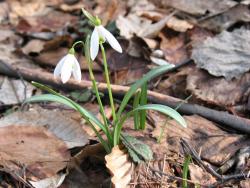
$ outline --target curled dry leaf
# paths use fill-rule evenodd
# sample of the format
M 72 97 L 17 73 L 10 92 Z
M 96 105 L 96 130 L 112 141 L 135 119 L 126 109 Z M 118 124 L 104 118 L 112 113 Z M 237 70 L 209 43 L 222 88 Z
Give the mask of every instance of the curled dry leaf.
M 32 186 L 36 188 L 56 188 L 60 186 L 64 180 L 66 176 L 66 174 L 64 173 L 59 173 L 54 176 L 40 180 L 41 181 L 29 181 Z
M 127 187 L 130 182 L 132 178 L 133 168 L 133 163 L 132 163 L 126 150 L 127 149 L 120 149 L 120 147 L 119 146 L 115 146 L 112 150 L 113 151 L 109 154 L 105 156 L 106 164 L 107 168 L 109 169 L 112 176 L 111 181 L 115 188 L 122 188 Z

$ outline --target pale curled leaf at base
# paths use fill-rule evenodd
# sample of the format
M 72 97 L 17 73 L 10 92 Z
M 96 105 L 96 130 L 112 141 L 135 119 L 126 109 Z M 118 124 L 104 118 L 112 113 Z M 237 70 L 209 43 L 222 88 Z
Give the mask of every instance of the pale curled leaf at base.
M 132 174 L 134 166 L 130 159 L 126 149 L 120 149 L 119 146 L 115 146 L 112 150 L 113 151 L 109 154 L 105 156 L 106 164 L 106 166 L 109 170 L 112 176 L 111 181 L 114 187 L 117 188 L 121 188 L 128 187 L 128 185 L 130 182 L 132 178 Z
M 54 176 L 40 180 L 41 181 L 29 181 L 32 186 L 36 188 L 56 188 L 60 186 L 63 182 L 67 174 L 63 173 L 59 173 Z

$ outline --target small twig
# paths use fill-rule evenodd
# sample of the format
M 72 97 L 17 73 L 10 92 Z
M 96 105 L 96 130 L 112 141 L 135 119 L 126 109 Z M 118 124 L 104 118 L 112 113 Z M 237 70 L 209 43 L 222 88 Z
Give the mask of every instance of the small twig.
M 159 175 L 167 176 L 172 179 L 176 180 L 180 182 L 182 182 L 184 179 L 180 177 L 175 176 L 168 174 L 165 173 L 161 171 L 157 170 L 153 169 L 155 168 L 150 167 L 151 171 L 157 173 L 161 174 Z M 184 180 L 186 181 L 189 183 L 193 184 L 197 184 L 196 183 L 190 180 Z M 199 184 L 200 186 L 204 186 L 205 185 Z
M 221 175 L 216 172 L 211 166 L 210 164 L 205 164 L 201 159 L 197 152 L 190 146 L 189 145 L 184 139 L 181 139 L 181 143 L 183 147 L 183 149 L 187 151 L 188 153 L 192 155 L 193 158 L 204 168 L 212 175 L 218 179 L 219 179 L 219 182 L 217 182 L 214 184 L 207 186 L 210 187 L 215 187 L 224 183 L 230 180 L 234 179 L 239 180 L 243 179 L 248 178 L 250 177 L 250 172 L 248 173 L 242 173 L 230 175 Z
M 222 179 L 222 176 L 215 171 L 211 166 L 210 164 L 205 164 L 201 159 L 197 152 L 192 148 L 189 145 L 185 140 L 181 138 L 181 144 L 188 154 L 191 154 L 196 161 L 201 165 L 210 173 L 215 177 L 219 179 Z

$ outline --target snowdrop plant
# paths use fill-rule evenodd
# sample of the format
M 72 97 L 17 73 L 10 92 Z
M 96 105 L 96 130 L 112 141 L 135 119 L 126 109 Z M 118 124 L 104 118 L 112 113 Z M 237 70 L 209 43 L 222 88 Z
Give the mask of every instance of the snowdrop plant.
M 110 81 L 109 73 L 105 50 L 103 44 L 107 41 L 113 49 L 121 53 L 122 53 L 122 49 L 119 43 L 111 33 L 101 25 L 101 20 L 97 17 L 92 16 L 90 13 L 83 9 L 82 8 L 83 13 L 89 20 L 94 29 L 91 35 L 87 35 L 85 42 L 79 41 L 74 43 L 68 54 L 60 60 L 54 71 L 54 74 L 57 78 L 60 74 L 63 83 L 67 83 L 72 73 L 75 80 L 80 81 L 81 77 L 80 66 L 74 55 L 75 51 L 74 49 L 77 44 L 81 44 L 84 48 L 84 53 L 88 67 L 89 73 L 93 88 L 99 107 L 100 113 L 102 116 L 103 121 L 100 120 L 90 112 L 85 109 L 79 104 L 46 86 L 39 83 L 33 82 L 36 87 L 43 89 L 49 92 L 51 94 L 45 94 L 29 98 L 26 102 L 52 101 L 62 103 L 78 111 L 93 129 L 108 154 L 113 147 L 119 144 L 121 140 L 124 141 L 125 137 L 122 133 L 122 128 L 125 121 L 130 117 L 134 116 L 135 120 L 134 129 L 144 129 L 145 127 L 146 115 L 145 110 L 155 110 L 167 115 L 176 120 L 182 126 L 186 127 L 186 123 L 180 114 L 176 111 L 168 106 L 157 104 L 147 104 L 147 82 L 152 79 L 162 74 L 173 67 L 169 65 L 162 65 L 150 71 L 139 80 L 133 84 L 125 95 L 117 111 L 114 106 L 114 102 L 112 92 Z M 101 49 L 102 59 L 103 59 L 104 73 L 106 81 L 110 105 L 112 110 L 112 121 L 110 122 L 105 115 L 104 106 L 102 102 L 95 77 L 93 71 L 93 61 L 98 54 L 99 48 Z M 133 96 L 134 98 L 133 109 L 125 113 L 124 112 L 127 105 Z M 96 128 L 97 125 L 105 135 L 105 139 Z M 142 117 L 139 120 L 137 116 Z

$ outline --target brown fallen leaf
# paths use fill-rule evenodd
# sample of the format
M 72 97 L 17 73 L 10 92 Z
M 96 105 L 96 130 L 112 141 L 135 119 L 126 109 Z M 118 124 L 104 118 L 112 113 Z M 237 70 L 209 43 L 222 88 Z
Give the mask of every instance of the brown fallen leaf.
M 45 15 L 41 15 L 30 17 L 22 17 L 18 22 L 16 26 L 17 33 L 18 32 L 23 34 L 27 33 L 40 32 L 55 32 L 69 26 L 69 25 L 73 25 L 77 23 L 78 18 L 75 16 L 57 11 L 53 10 L 49 10 L 46 14 L 46 17 Z
M 166 117 L 162 117 L 162 115 L 156 114 L 150 115 L 154 120 L 156 127 L 152 133 L 153 137 L 158 138 L 162 130 L 162 126 L 164 126 L 163 131 L 163 136 L 161 140 L 161 144 L 162 150 L 165 148 L 177 152 L 181 152 L 180 141 L 180 137 L 185 138 L 196 151 L 200 154 L 202 158 L 216 165 L 221 165 L 224 161 L 228 159 L 239 149 L 245 146 L 250 144 L 250 139 L 242 135 L 234 134 L 230 134 L 220 129 L 216 124 L 201 117 L 196 115 L 190 116 L 184 116 L 188 128 L 184 128 L 178 125 L 175 121 L 171 120 L 166 123 Z
M 249 10 L 247 5 L 239 4 L 235 6 L 226 11 L 221 14 L 206 18 L 207 19 L 201 20 L 199 21 L 198 25 L 205 28 L 218 32 L 220 32 L 229 28 L 238 22 L 249 22 L 250 20 L 250 15 Z
M 21 127 L 27 125 L 38 127 L 43 127 L 55 135 L 60 139 L 65 142 L 68 148 L 78 147 L 81 146 L 85 146 L 88 142 L 88 136 L 86 132 L 82 129 L 80 125 L 80 121 L 77 121 L 71 118 L 67 110 L 47 110 L 37 106 L 27 111 L 18 111 L 10 114 L 1 119 L 0 120 L 0 127 L 6 127 L 12 125 L 17 125 Z
M 250 186 L 250 179 L 249 178 L 245 180 L 242 180 L 240 183 L 240 188 L 249 188 Z
M 124 85 L 128 85 L 134 82 L 139 79 L 147 72 L 148 72 L 147 64 L 149 64 L 149 61 L 143 56 L 145 56 L 149 53 L 149 49 L 147 47 L 144 41 L 141 41 L 142 39 L 135 37 L 135 41 L 128 44 L 125 42 L 123 42 L 127 44 L 122 44 L 126 49 L 127 47 L 127 52 L 122 54 L 116 53 L 118 52 L 113 52 L 113 50 L 108 50 L 107 53 L 107 57 L 109 66 L 109 70 L 114 73 L 114 82 L 115 84 Z M 136 49 L 139 48 L 140 44 L 143 44 L 144 48 L 139 50 Z
M 27 98 L 32 96 L 34 91 L 37 89 L 34 87 L 29 83 L 23 80 L 18 80 L 10 78 L 3 76 L 0 75 L 0 105 L 13 105 L 22 103 Z
M 161 37 L 160 49 L 164 52 L 165 58 L 168 62 L 176 64 L 179 63 L 183 62 L 188 59 L 188 54 L 187 54 L 185 37 L 186 37 L 184 33 L 178 34 L 167 32 L 161 32 L 159 35 L 160 39 Z
M 180 19 L 175 16 L 171 16 L 166 23 L 166 25 L 167 27 L 179 32 L 185 32 L 189 29 L 192 29 L 193 27 L 193 25 L 187 21 L 185 20 Z M 138 12 L 137 13 L 137 14 L 143 17 L 149 18 L 150 20 L 157 21 L 161 20 L 165 15 L 162 13 L 156 10 L 143 10 Z
M 23 48 L 22 46 L 22 52 L 27 55 L 31 54 L 29 53 L 34 53 L 39 54 L 44 48 L 45 41 L 34 39 L 36 40 L 32 40 L 27 43 Z
M 30 3 L 19 1 L 8 1 L 8 4 L 11 10 L 9 13 L 10 22 L 13 24 L 15 24 L 17 23 L 19 18 L 22 17 L 28 17 L 39 16 L 43 16 L 47 14 L 50 9 L 51 8 L 47 7 L 45 2 L 41 1 L 33 1 L 35 0 L 28 2 Z
M 242 76 L 240 78 L 229 81 L 224 78 L 217 78 L 210 75 L 205 71 L 195 68 L 197 69 L 193 69 L 192 74 L 187 75 L 186 89 L 190 91 L 196 98 L 204 102 L 217 105 L 218 106 L 228 107 L 237 105 L 238 104 L 243 104 L 247 103 L 249 92 L 249 88 L 250 74 L 246 73 Z
M 216 182 L 216 180 L 212 175 L 205 171 L 200 167 L 192 163 L 187 167 L 189 167 L 190 177 L 191 180 L 196 183 L 206 185 L 211 185 Z
M 168 77 L 163 79 L 162 79 L 154 90 L 155 91 L 172 96 L 183 99 L 187 98 L 189 94 L 187 93 L 186 88 L 186 80 L 188 75 L 192 73 L 195 68 L 194 67 L 190 65 L 190 66 L 183 67 L 178 70 L 178 72 L 170 73 L 166 75 Z
M 169 6 L 185 12 L 189 13 L 193 15 L 203 15 L 207 13 L 210 14 L 215 15 L 213 14 L 218 14 L 225 11 L 234 6 L 238 3 L 232 0 L 214 0 L 210 1 L 202 0 L 177 0 L 179 1 L 173 0 L 166 0 L 162 1 L 158 0 L 153 0 L 156 2 L 154 3 L 160 4 L 164 7 L 169 7 Z
M 0 156 L 1 160 L 0 163 L 3 168 L 9 169 L 11 173 L 18 174 L 20 176 L 29 180 L 35 181 L 50 177 L 56 175 L 58 171 L 59 171 L 66 167 L 67 163 L 70 158 L 70 154 L 67 147 L 64 142 L 59 139 L 52 134 L 43 127 L 27 126 L 19 126 L 11 125 L 13 126 L 1 127 L 0 130 Z
M 188 22 L 184 20 L 179 19 L 176 17 L 171 17 L 167 22 L 167 26 L 172 29 L 179 32 L 185 32 L 189 29 L 192 29 L 193 27 L 193 25 Z
M 128 187 L 128 185 L 130 182 L 132 178 L 133 168 L 133 163 L 132 163 L 126 150 L 127 149 L 120 149 L 119 146 L 115 146 L 112 150 L 111 153 L 105 156 L 106 164 L 107 168 L 109 169 L 112 176 L 111 181 L 114 187 L 117 188 L 123 188 Z
M 127 2 L 125 1 L 114 0 L 106 1 L 100 0 L 96 0 L 95 3 L 96 3 L 93 12 L 94 14 L 99 16 L 102 20 L 102 24 L 105 25 L 109 22 L 113 21 L 117 19 L 118 15 L 122 15 L 126 14 L 127 4 Z
M 9 8 L 7 2 L 0 2 L 0 24 L 2 24 L 7 21 L 8 17 Z
M 142 29 L 147 28 L 152 25 L 152 21 L 145 18 L 140 17 L 135 14 L 129 14 L 129 15 L 125 17 L 123 16 L 119 16 L 116 22 L 116 24 L 120 31 L 120 35 L 128 39 L 130 39 L 135 34 L 140 37 L 144 37 L 140 35 Z
M 246 29 L 242 28 L 241 29 L 237 29 L 232 32 L 224 31 L 215 37 L 206 39 L 202 44 L 195 46 L 192 52 L 192 57 L 198 67 L 207 70 L 211 74 L 218 77 L 222 76 L 229 80 L 233 78 L 238 78 L 244 73 L 250 70 L 249 58 L 250 58 L 249 52 L 250 48 L 249 41 L 250 43 L 250 31 Z

